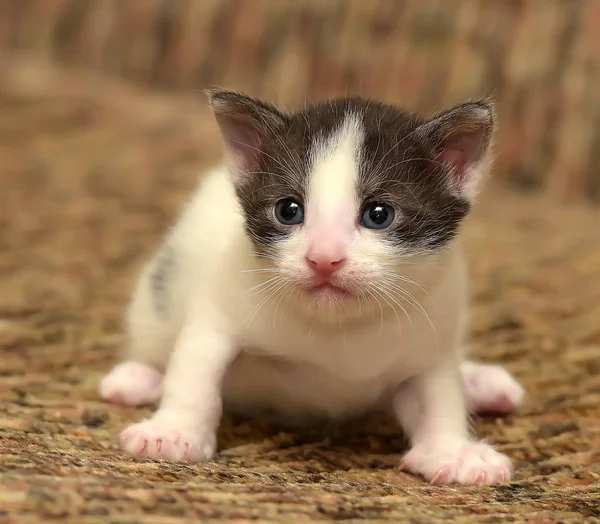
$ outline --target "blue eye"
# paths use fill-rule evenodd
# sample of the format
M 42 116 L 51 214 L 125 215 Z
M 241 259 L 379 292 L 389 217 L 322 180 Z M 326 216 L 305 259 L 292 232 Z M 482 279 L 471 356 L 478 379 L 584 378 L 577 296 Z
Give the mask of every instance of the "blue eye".
M 279 201 L 276 205 L 274 211 L 275 217 L 277 221 L 284 225 L 297 225 L 302 223 L 304 219 L 304 211 L 302 206 L 295 200 L 291 198 L 287 198 Z
M 393 221 L 395 216 L 395 212 L 393 208 L 387 205 L 375 203 L 367 206 L 364 210 L 361 219 L 361 224 L 368 229 L 384 229 L 390 226 Z

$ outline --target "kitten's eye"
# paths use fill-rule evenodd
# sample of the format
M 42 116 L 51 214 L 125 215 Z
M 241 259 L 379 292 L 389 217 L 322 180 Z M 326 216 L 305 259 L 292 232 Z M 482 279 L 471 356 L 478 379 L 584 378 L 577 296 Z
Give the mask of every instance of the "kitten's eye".
M 282 225 L 294 225 L 301 224 L 304 219 L 304 211 L 302 206 L 295 200 L 291 198 L 287 198 L 279 201 L 276 205 L 274 211 L 275 217 Z
M 394 209 L 388 205 L 375 203 L 367 206 L 364 210 L 361 219 L 361 224 L 365 227 L 371 229 L 384 229 L 390 226 L 394 219 L 395 215 Z

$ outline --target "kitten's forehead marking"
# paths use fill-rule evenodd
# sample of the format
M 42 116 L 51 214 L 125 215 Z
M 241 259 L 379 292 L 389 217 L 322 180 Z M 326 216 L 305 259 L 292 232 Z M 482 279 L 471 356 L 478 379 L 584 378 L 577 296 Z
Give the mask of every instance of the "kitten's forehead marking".
M 311 164 L 308 183 L 307 224 L 310 230 L 320 226 L 348 225 L 348 219 L 352 225 L 356 209 L 357 201 L 356 190 L 360 167 L 362 145 L 364 136 L 362 121 L 359 115 L 352 112 L 348 112 L 337 128 L 330 136 L 321 138 L 314 143 L 311 152 Z

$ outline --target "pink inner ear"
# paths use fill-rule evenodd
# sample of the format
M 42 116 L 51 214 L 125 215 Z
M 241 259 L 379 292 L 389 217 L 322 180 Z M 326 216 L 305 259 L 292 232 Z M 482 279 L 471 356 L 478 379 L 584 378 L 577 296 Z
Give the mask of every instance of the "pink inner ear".
M 221 121 L 222 130 L 230 157 L 234 163 L 237 170 L 241 172 L 246 172 L 251 171 L 255 168 L 259 150 L 260 142 L 252 128 L 246 122 L 228 119 L 228 121 Z
M 448 137 L 442 144 L 442 148 L 438 156 L 438 160 L 451 168 L 453 177 L 458 182 L 463 182 L 467 169 L 481 159 L 482 151 L 482 146 L 480 133 L 462 133 Z

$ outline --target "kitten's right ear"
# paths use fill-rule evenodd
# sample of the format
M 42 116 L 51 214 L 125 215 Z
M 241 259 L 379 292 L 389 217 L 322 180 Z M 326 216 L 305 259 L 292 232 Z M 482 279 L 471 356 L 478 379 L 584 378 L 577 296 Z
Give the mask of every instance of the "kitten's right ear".
M 255 170 L 260 154 L 264 151 L 265 142 L 275 134 L 280 133 L 286 124 L 286 116 L 273 105 L 233 91 L 216 89 L 206 91 L 210 105 L 223 135 L 225 142 L 230 171 L 235 181 L 239 181 L 247 174 Z
M 464 103 L 439 113 L 417 129 L 417 133 L 430 145 L 437 161 L 445 165 L 449 171 L 446 181 L 448 188 L 456 195 L 472 201 L 475 197 L 490 169 L 493 157 L 492 152 L 492 141 L 496 126 L 496 119 L 492 100 L 482 99 Z

